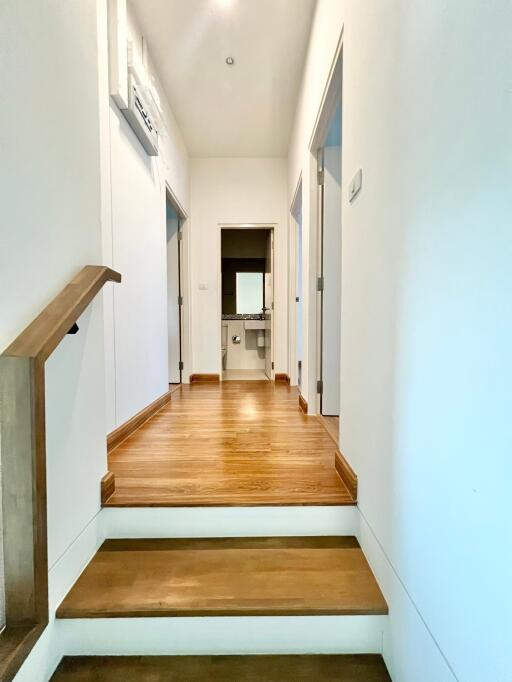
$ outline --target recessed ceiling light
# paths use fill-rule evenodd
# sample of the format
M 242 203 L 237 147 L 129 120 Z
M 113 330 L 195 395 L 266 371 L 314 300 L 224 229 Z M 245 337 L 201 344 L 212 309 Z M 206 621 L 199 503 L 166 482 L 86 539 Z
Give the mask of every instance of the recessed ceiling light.
M 234 4 L 234 0 L 216 0 L 216 3 L 219 8 L 226 10 L 231 8 Z
M 230 66 L 234 65 L 235 61 L 233 57 L 229 56 L 225 59 L 226 64 Z

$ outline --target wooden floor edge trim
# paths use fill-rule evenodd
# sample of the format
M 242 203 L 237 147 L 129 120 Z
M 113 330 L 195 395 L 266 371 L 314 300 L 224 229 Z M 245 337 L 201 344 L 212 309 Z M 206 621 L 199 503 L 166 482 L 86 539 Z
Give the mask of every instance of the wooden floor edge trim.
M 288 374 L 284 373 L 276 373 L 274 378 L 275 382 L 283 382 L 289 385 L 290 385 L 290 378 Z
M 60 620 L 91 619 L 142 618 L 191 618 L 244 617 L 335 616 L 385 616 L 389 614 L 388 606 L 383 606 L 378 608 L 366 607 L 342 607 L 338 608 L 320 607 L 242 607 L 204 608 L 200 607 L 194 608 L 137 608 L 125 610 L 94 611 L 81 608 L 77 609 L 60 606 L 57 610 L 56 618 Z
M 210 499 L 203 499 L 196 501 L 186 501 L 180 500 L 175 502 L 159 499 L 155 500 L 137 499 L 130 497 L 128 500 L 108 499 L 104 506 L 110 508 L 168 508 L 177 509 L 206 508 L 235 508 L 276 507 L 341 507 L 354 506 L 357 502 L 351 498 L 346 500 L 324 500 L 298 501 L 286 499 L 274 501 L 263 500 L 259 501 L 234 501 L 224 500 L 212 502 Z
M 169 390 L 123 424 L 107 435 L 107 452 L 109 453 L 117 447 L 122 442 L 165 405 L 165 404 L 171 400 L 172 391 Z
M 220 378 L 219 374 L 195 373 L 191 374 L 189 379 L 191 383 L 205 382 L 210 383 L 220 383 Z
M 357 476 L 348 462 L 340 451 L 336 449 L 335 456 L 335 468 L 340 477 L 345 484 L 353 498 L 354 502 L 357 502 L 358 484 L 358 480 Z
M 109 471 L 101 478 L 101 504 L 104 505 L 115 491 L 115 476 L 113 472 Z
M 306 400 L 304 398 L 301 393 L 299 393 L 298 399 L 299 405 L 299 407 L 305 415 L 308 413 L 308 404 Z

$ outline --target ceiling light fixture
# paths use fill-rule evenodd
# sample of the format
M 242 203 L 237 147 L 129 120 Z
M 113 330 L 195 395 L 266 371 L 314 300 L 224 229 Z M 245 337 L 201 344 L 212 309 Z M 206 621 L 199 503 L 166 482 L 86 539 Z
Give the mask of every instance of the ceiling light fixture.
M 234 58 L 230 56 L 228 56 L 225 60 L 226 64 L 229 66 L 233 66 L 235 62 Z
M 216 3 L 219 8 L 225 10 L 229 10 L 234 4 L 235 0 L 216 0 Z

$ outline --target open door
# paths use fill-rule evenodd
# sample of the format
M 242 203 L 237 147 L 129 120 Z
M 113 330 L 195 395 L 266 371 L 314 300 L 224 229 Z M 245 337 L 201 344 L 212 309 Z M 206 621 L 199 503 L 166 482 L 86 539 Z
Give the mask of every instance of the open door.
M 339 104 L 333 116 L 326 140 L 318 155 L 319 169 L 319 267 L 320 275 L 318 285 L 319 294 L 320 328 L 318 369 L 319 375 L 320 413 L 325 416 L 339 416 L 340 405 L 341 283 L 341 252 L 342 248 L 341 235 L 341 208 L 342 204 L 341 183 L 341 108 Z
M 167 197 L 166 208 L 167 268 L 167 276 L 168 358 L 169 384 L 182 384 L 182 354 L 183 302 L 181 277 L 182 251 L 182 219 Z
M 296 307 L 296 321 L 295 325 L 296 343 L 297 380 L 298 387 L 302 387 L 302 316 L 302 262 L 302 202 L 297 216 L 296 231 L 296 295 L 295 299 Z
M 264 292 L 264 309 L 263 309 L 265 320 L 265 373 L 268 379 L 272 380 L 274 367 L 273 358 L 273 311 L 274 305 L 273 300 L 273 293 L 274 245 L 273 241 L 274 237 L 272 228 L 268 232 L 265 265 Z

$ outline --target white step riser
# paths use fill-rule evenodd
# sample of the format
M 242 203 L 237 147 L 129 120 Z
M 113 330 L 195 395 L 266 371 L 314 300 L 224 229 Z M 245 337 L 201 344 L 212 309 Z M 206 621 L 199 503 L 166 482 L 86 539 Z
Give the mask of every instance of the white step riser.
M 289 616 L 283 617 L 112 618 L 56 620 L 57 631 L 66 655 L 156 655 L 285 654 L 382 653 L 382 642 L 387 620 L 385 616 Z
M 358 509 L 353 506 L 297 506 L 293 507 L 207 507 L 185 508 L 104 508 L 100 515 L 104 538 L 162 538 L 185 537 L 252 537 L 342 535 L 356 535 L 358 528 Z
M 387 627 L 387 616 L 318 616 L 314 617 L 272 617 L 105 619 L 52 620 L 13 682 L 48 682 L 63 655 L 166 655 L 276 654 L 290 654 L 381 653 L 384 634 Z

